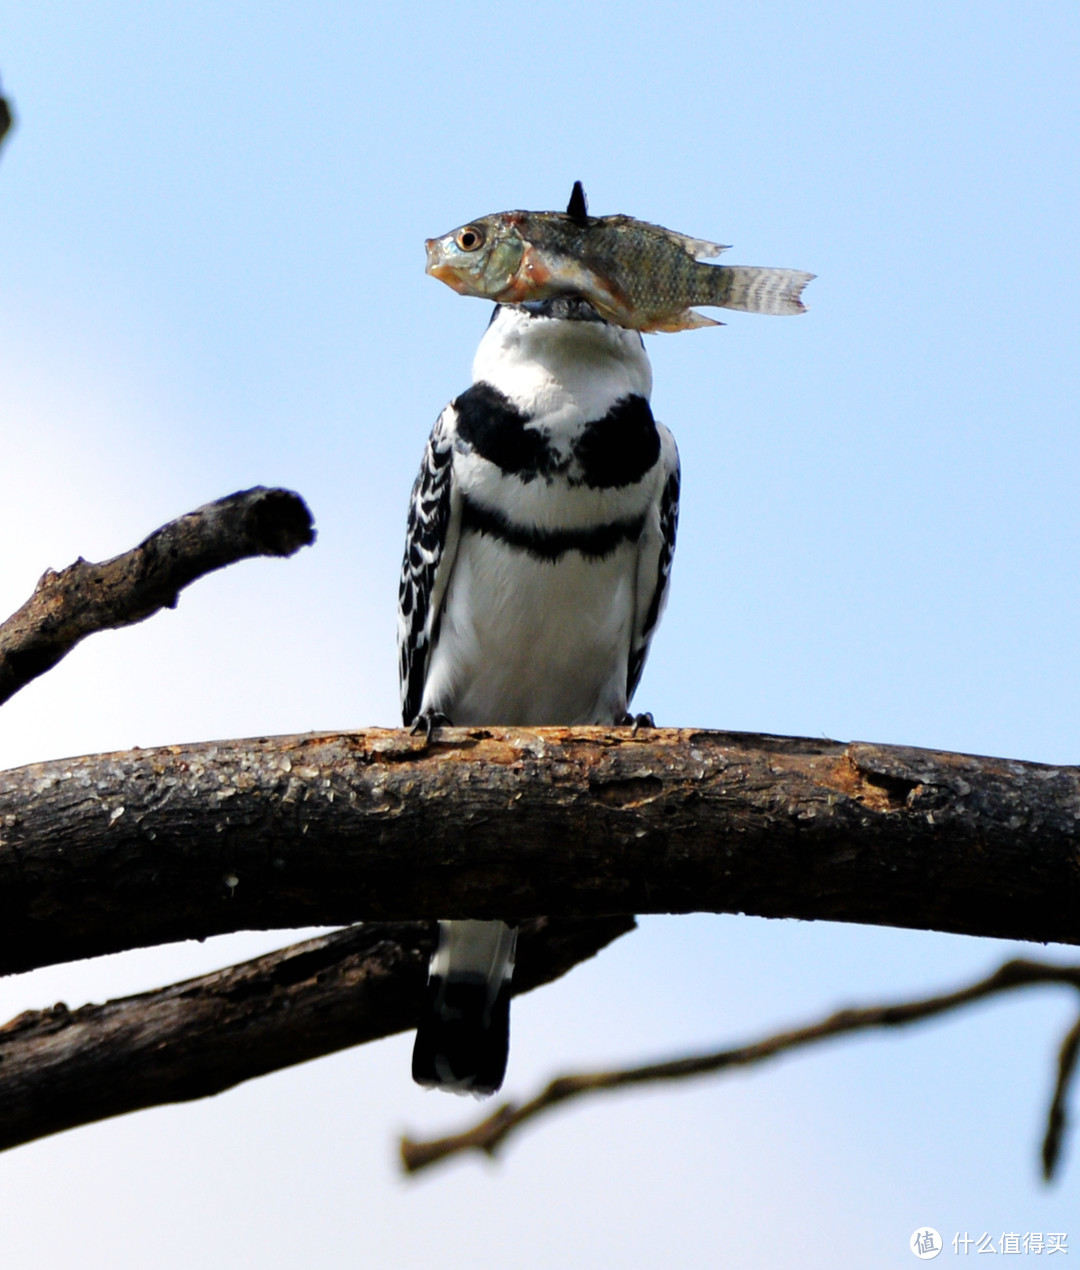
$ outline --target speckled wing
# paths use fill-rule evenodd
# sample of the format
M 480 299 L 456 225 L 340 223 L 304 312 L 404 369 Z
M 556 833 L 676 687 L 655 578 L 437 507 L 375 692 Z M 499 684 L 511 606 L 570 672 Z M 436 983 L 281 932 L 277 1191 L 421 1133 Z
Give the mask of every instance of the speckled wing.
M 439 616 L 460 533 L 461 512 L 453 490 L 453 452 L 457 418 L 453 405 L 441 413 L 428 441 L 421 467 L 412 491 L 399 592 L 398 621 L 399 674 L 403 723 L 409 727 L 419 714 L 431 651 L 438 636 Z
M 659 502 L 643 533 L 643 546 L 638 569 L 636 617 L 628 663 L 627 688 L 627 703 L 631 700 L 640 680 L 651 640 L 665 606 L 677 532 L 680 488 L 680 463 L 674 439 L 668 428 L 658 425 L 662 440 L 663 481 Z

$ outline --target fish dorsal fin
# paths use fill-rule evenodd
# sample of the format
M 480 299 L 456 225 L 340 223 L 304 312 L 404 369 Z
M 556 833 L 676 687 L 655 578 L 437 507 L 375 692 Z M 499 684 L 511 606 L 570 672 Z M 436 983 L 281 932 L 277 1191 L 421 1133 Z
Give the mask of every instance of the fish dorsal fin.
M 671 231 L 664 231 L 674 240 L 691 256 L 696 260 L 701 259 L 711 259 L 730 249 L 730 245 L 723 245 L 705 240 L 697 239 Z
M 577 225 L 581 227 L 586 227 L 589 221 L 586 198 L 581 181 L 575 181 L 566 211 L 567 216 Z

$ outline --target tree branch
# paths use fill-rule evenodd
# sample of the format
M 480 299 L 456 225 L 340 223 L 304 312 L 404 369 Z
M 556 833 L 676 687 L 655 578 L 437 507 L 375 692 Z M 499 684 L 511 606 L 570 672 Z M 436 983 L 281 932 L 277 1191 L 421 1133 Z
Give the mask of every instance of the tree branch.
M 422 1010 L 427 963 L 434 942 L 430 922 L 355 927 L 305 942 L 212 974 L 140 995 L 71 1011 L 65 1005 L 24 1013 L 0 1029 L 0 1151 L 68 1128 L 155 1105 L 201 1098 L 278 1069 L 414 1027 Z M 550 982 L 634 926 L 633 918 L 610 918 L 598 922 L 535 920 L 522 927 L 513 987 L 516 994 Z
M 1078 1052 L 1080 1048 L 1080 1019 L 1078 1019 L 1064 1038 L 1060 1047 L 1058 1059 L 1058 1070 L 1055 1088 L 1047 1119 L 1047 1127 L 1042 1147 L 1043 1176 L 1046 1181 L 1052 1180 L 1056 1170 L 1067 1125 L 1067 1098 L 1070 1085 L 1075 1074 Z
M 158 529 L 133 550 L 98 565 L 80 559 L 59 573 L 48 569 L 25 605 L 0 626 L 0 704 L 56 664 L 87 635 L 140 622 L 163 608 L 175 608 L 181 590 L 200 576 L 252 556 L 287 556 L 315 540 L 311 514 L 301 498 L 290 491 L 257 487 L 204 506 Z
M 13 115 L 8 101 L 0 94 L 0 147 L 1 149 L 5 138 L 13 124 Z
M 581 728 L 505 729 L 441 729 L 435 744 L 392 730 L 208 743 L 47 762 L 0 774 L 0 973 L 138 946 L 235 930 L 435 917 L 595 916 L 613 912 L 734 912 L 891 925 L 1041 941 L 1080 942 L 1080 775 L 1079 770 L 905 748 L 700 731 Z
M 399 1146 L 405 1172 L 415 1173 L 445 1158 L 474 1149 L 492 1157 L 510 1134 L 548 1110 L 586 1094 L 644 1084 L 674 1081 L 758 1063 L 784 1052 L 857 1031 L 906 1025 L 949 1012 L 1002 992 L 1037 984 L 1064 983 L 1080 990 L 1080 966 L 1064 966 L 1013 959 L 986 978 L 948 994 L 905 1003 L 841 1010 L 814 1024 L 783 1032 L 748 1045 L 641 1067 L 563 1076 L 552 1081 L 536 1096 L 522 1104 L 507 1102 L 466 1132 L 426 1142 L 403 1137 Z M 1046 1178 L 1051 1177 L 1065 1127 L 1065 1091 L 1076 1056 L 1077 1025 L 1069 1035 L 1062 1050 L 1059 1079 L 1049 1117 L 1049 1126 L 1043 1155 Z

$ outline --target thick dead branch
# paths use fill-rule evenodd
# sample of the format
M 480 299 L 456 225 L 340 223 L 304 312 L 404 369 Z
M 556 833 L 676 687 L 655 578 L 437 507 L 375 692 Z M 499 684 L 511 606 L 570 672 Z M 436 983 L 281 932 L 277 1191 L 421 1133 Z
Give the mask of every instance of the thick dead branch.
M 407 1172 L 415 1172 L 456 1154 L 475 1149 L 492 1156 L 512 1132 L 552 1108 L 586 1094 L 632 1086 L 681 1080 L 757 1063 L 784 1052 L 857 1031 L 900 1026 L 924 1020 L 1013 989 L 1039 984 L 1062 983 L 1080 989 L 1080 967 L 1012 960 L 1002 965 L 994 974 L 950 994 L 910 1002 L 838 1011 L 817 1023 L 776 1034 L 745 1046 L 633 1068 L 569 1075 L 552 1080 L 537 1096 L 521 1104 L 507 1102 L 466 1132 L 426 1142 L 403 1138 L 400 1145 L 402 1163 Z M 1045 1176 L 1051 1176 L 1065 1126 L 1065 1092 L 1076 1055 L 1075 1027 L 1063 1047 L 1058 1084 L 1049 1117 L 1048 1141 L 1053 1134 L 1052 1157 L 1044 1147 Z
M 495 729 L 441 729 L 435 744 L 390 729 L 178 746 L 38 764 L 0 774 L 0 973 L 138 946 L 235 930 L 434 917 L 594 916 L 615 912 L 733 912 L 902 926 L 1043 941 L 1080 942 L 1080 779 L 1073 769 L 904 748 L 687 730 Z
M 252 556 L 287 556 L 315 540 L 311 514 L 301 498 L 290 491 L 257 487 L 208 504 L 158 529 L 133 550 L 103 563 L 89 563 L 81 558 L 60 572 L 46 571 L 27 603 L 0 626 L 0 704 L 57 663 L 88 634 L 141 622 L 163 608 L 175 608 L 181 590 L 200 576 Z
M 414 1027 L 421 1011 L 433 930 L 429 922 L 356 927 L 302 943 L 228 969 L 134 997 L 69 1010 L 65 1005 L 25 1013 L 0 1029 L 0 1150 L 69 1128 L 162 1103 L 184 1101 L 215 1094 L 255 1076 Z M 539 918 L 522 928 L 514 984 L 516 994 L 549 982 L 633 927 L 633 918 L 611 918 L 599 921 L 551 921 Z

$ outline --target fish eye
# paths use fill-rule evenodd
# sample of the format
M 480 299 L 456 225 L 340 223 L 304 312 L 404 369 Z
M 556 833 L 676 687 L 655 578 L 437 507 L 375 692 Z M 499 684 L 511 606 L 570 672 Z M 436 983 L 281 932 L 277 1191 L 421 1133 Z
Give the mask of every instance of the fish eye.
M 458 247 L 467 252 L 477 251 L 484 244 L 484 233 L 478 226 L 466 226 L 455 235 L 455 241 Z

